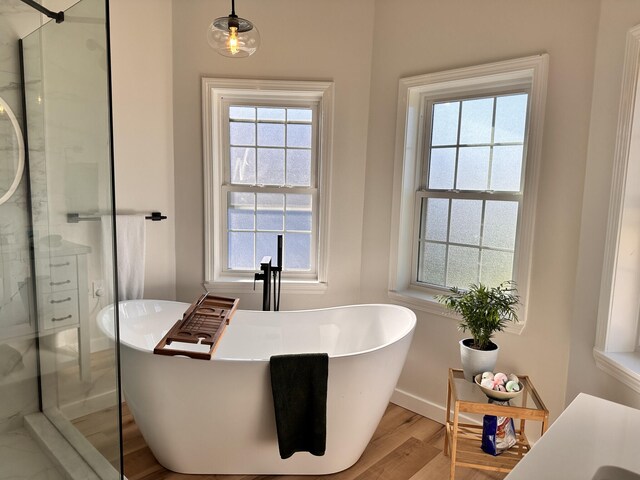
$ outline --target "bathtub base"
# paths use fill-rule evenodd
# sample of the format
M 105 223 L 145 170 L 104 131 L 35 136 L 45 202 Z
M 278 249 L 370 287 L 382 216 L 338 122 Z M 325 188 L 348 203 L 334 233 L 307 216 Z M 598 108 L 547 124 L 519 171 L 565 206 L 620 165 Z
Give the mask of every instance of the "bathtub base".
M 288 465 L 283 463 L 279 465 L 275 462 L 268 464 L 258 464 L 253 462 L 248 454 L 243 465 L 218 467 L 213 467 L 202 470 L 195 470 L 191 468 L 184 469 L 179 466 L 173 466 L 164 464 L 158 461 L 163 467 L 170 471 L 182 474 L 205 475 L 253 475 L 257 476 L 268 475 L 328 475 L 338 473 L 351 468 L 359 459 L 359 457 L 350 463 L 345 465 L 333 468 L 327 468 L 327 466 L 320 464 L 322 457 L 317 460 L 305 458 L 306 455 L 312 456 L 305 452 L 298 452 L 284 462 L 290 462 Z

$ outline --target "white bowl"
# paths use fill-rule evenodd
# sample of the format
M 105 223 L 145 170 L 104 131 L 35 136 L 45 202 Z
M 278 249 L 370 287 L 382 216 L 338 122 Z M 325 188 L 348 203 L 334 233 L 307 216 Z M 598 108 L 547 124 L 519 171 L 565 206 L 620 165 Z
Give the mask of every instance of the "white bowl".
M 477 374 L 474 378 L 476 385 L 484 392 L 486 396 L 492 399 L 502 401 L 507 401 L 512 399 L 516 397 L 522 393 L 523 386 L 521 382 L 519 382 L 520 391 L 515 392 L 504 392 L 496 391 L 481 385 L 482 374 Z

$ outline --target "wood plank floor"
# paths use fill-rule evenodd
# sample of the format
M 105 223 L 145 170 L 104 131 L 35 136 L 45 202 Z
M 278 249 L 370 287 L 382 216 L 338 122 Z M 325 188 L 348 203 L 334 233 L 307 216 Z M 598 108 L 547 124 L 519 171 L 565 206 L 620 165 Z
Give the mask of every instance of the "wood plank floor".
M 157 462 L 140 433 L 131 414 L 125 405 L 123 415 L 124 458 L 125 475 L 130 480 L 381 480 L 446 480 L 449 476 L 449 458 L 443 455 L 444 426 L 391 403 L 370 443 L 357 463 L 349 469 L 336 474 L 320 476 L 210 475 L 186 475 L 168 471 Z M 456 480 L 496 480 L 505 478 L 505 474 L 458 468 L 456 472 Z

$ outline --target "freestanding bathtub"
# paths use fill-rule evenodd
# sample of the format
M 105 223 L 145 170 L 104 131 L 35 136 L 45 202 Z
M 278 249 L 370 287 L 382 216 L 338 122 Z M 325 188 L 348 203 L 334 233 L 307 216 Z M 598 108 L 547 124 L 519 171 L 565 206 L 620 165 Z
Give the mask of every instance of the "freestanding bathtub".
M 391 305 L 360 305 L 303 311 L 277 312 L 237 311 L 221 340 L 212 360 L 199 360 L 182 357 L 153 355 L 153 348 L 175 322 L 182 317 L 189 304 L 154 300 L 133 300 L 119 303 L 123 391 L 126 401 L 145 440 L 158 461 L 169 470 L 191 474 L 328 474 L 346 469 L 358 460 L 371 438 L 387 406 L 404 363 L 416 322 L 415 314 L 407 308 Z M 329 371 L 327 401 L 327 438 L 325 455 L 319 457 L 300 451 L 284 461 L 279 456 L 269 370 L 269 359 L 273 354 L 324 352 L 329 353 Z M 98 323 L 103 332 L 113 338 L 113 305 L 98 313 Z

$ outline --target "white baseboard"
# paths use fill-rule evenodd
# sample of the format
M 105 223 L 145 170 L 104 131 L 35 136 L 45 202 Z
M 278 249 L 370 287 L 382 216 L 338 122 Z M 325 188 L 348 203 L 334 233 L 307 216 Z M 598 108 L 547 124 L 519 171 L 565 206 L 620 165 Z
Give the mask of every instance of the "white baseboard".
M 114 341 L 107 337 L 103 337 L 101 338 L 92 338 L 90 341 L 90 349 L 91 353 L 105 350 L 114 348 Z M 57 346 L 60 347 L 71 347 L 71 349 L 77 353 L 77 345 L 78 345 L 76 341 L 72 341 L 69 343 L 64 343 Z
M 65 404 L 60 406 L 60 410 L 68 420 L 74 420 L 83 416 L 103 410 L 114 406 L 116 395 L 115 390 L 110 390 L 112 391 L 105 392 Z
M 444 424 L 446 416 L 446 406 L 425 399 L 400 389 L 396 388 L 391 398 L 391 402 L 439 423 Z M 462 414 L 459 415 L 460 419 L 467 423 L 477 424 L 481 424 L 480 419 Z
M 90 343 L 91 347 L 91 352 L 96 352 L 113 348 L 113 342 L 110 338 L 106 337 L 96 338 L 91 339 Z

